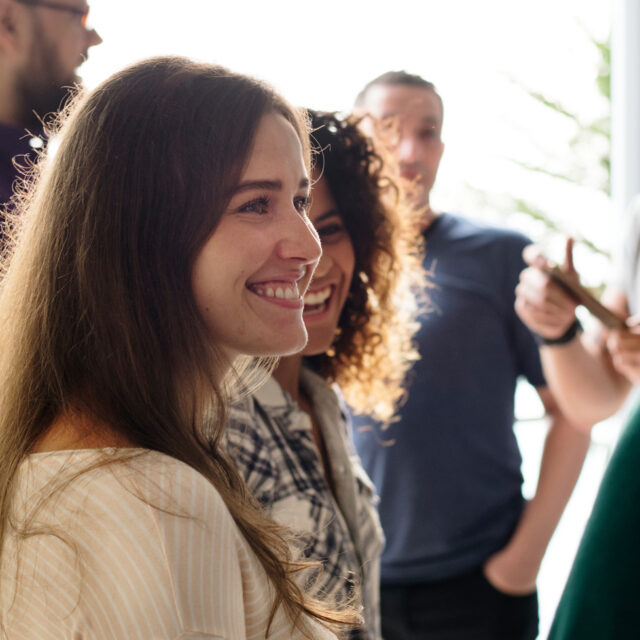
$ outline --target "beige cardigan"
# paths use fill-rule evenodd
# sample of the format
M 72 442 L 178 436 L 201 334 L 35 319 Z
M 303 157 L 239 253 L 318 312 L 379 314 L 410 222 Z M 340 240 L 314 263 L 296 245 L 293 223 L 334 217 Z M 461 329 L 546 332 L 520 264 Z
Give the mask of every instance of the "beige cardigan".
M 17 522 L 24 522 L 37 507 L 32 527 L 45 526 L 49 532 L 19 540 L 15 532 L 7 537 L 0 578 L 0 617 L 9 638 L 24 640 L 214 640 L 237 640 L 265 638 L 273 591 L 260 564 L 236 526 L 218 492 L 202 475 L 183 463 L 165 455 L 141 449 L 122 450 L 79 450 L 28 455 L 19 471 L 14 513 Z M 124 454 L 135 456 L 124 462 L 116 462 L 84 472 L 50 497 L 51 488 L 105 455 Z M 269 638 L 302 638 L 280 609 L 270 628 Z M 311 638 L 335 638 L 329 631 L 314 622 L 306 621 Z

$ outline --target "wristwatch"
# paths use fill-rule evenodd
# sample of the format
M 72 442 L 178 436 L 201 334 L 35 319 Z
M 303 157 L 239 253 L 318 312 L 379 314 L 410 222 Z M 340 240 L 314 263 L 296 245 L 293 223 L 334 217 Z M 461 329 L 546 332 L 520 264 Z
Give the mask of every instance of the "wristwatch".
M 583 331 L 583 327 L 577 317 L 562 335 L 556 338 L 547 338 L 538 334 L 533 334 L 539 346 L 551 346 L 567 344 L 573 340 L 577 335 Z

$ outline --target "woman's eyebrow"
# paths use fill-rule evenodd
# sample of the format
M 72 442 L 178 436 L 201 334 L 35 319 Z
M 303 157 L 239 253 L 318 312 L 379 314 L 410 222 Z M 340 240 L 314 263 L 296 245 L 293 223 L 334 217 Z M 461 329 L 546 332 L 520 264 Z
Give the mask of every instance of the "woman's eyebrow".
M 330 209 L 316 218 L 313 223 L 318 223 L 335 216 L 341 218 L 341 216 L 337 209 Z
M 282 189 L 282 182 L 278 180 L 273 181 L 269 180 L 256 180 L 254 181 L 247 181 L 239 184 L 232 190 L 232 194 L 242 193 L 243 192 L 253 190 L 262 190 L 277 191 Z
M 278 191 L 283 189 L 283 183 L 279 180 L 255 180 L 253 181 L 248 181 L 238 184 L 232 191 L 232 195 L 252 190 L 259 190 Z M 308 188 L 310 184 L 309 179 L 305 177 L 300 181 L 299 188 Z

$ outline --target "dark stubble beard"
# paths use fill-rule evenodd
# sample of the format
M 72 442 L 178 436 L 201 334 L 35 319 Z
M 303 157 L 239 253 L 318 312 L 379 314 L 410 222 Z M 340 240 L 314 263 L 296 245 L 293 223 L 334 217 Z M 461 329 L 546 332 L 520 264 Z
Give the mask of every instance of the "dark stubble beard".
M 48 38 L 40 22 L 36 20 L 34 24 L 34 38 L 30 58 L 29 71 L 20 78 L 17 86 L 20 108 L 20 121 L 35 134 L 42 132 L 43 122 L 49 114 L 56 113 L 70 96 L 70 90 L 80 82 L 78 76 L 64 77 L 60 69 L 57 51 Z

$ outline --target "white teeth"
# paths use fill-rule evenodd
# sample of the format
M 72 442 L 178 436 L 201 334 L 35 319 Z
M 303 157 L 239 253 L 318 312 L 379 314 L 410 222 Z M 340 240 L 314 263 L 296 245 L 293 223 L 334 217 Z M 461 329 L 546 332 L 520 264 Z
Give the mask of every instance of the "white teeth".
M 299 294 L 297 285 L 295 282 L 293 285 L 287 286 L 278 286 L 275 288 L 270 286 L 268 287 L 257 286 L 253 287 L 253 291 L 258 295 L 265 297 L 268 297 L 280 299 L 286 299 L 291 300 L 299 298 Z
M 331 295 L 331 286 L 329 286 L 317 292 L 309 292 L 305 295 L 304 300 L 305 305 L 316 305 L 324 303 Z

